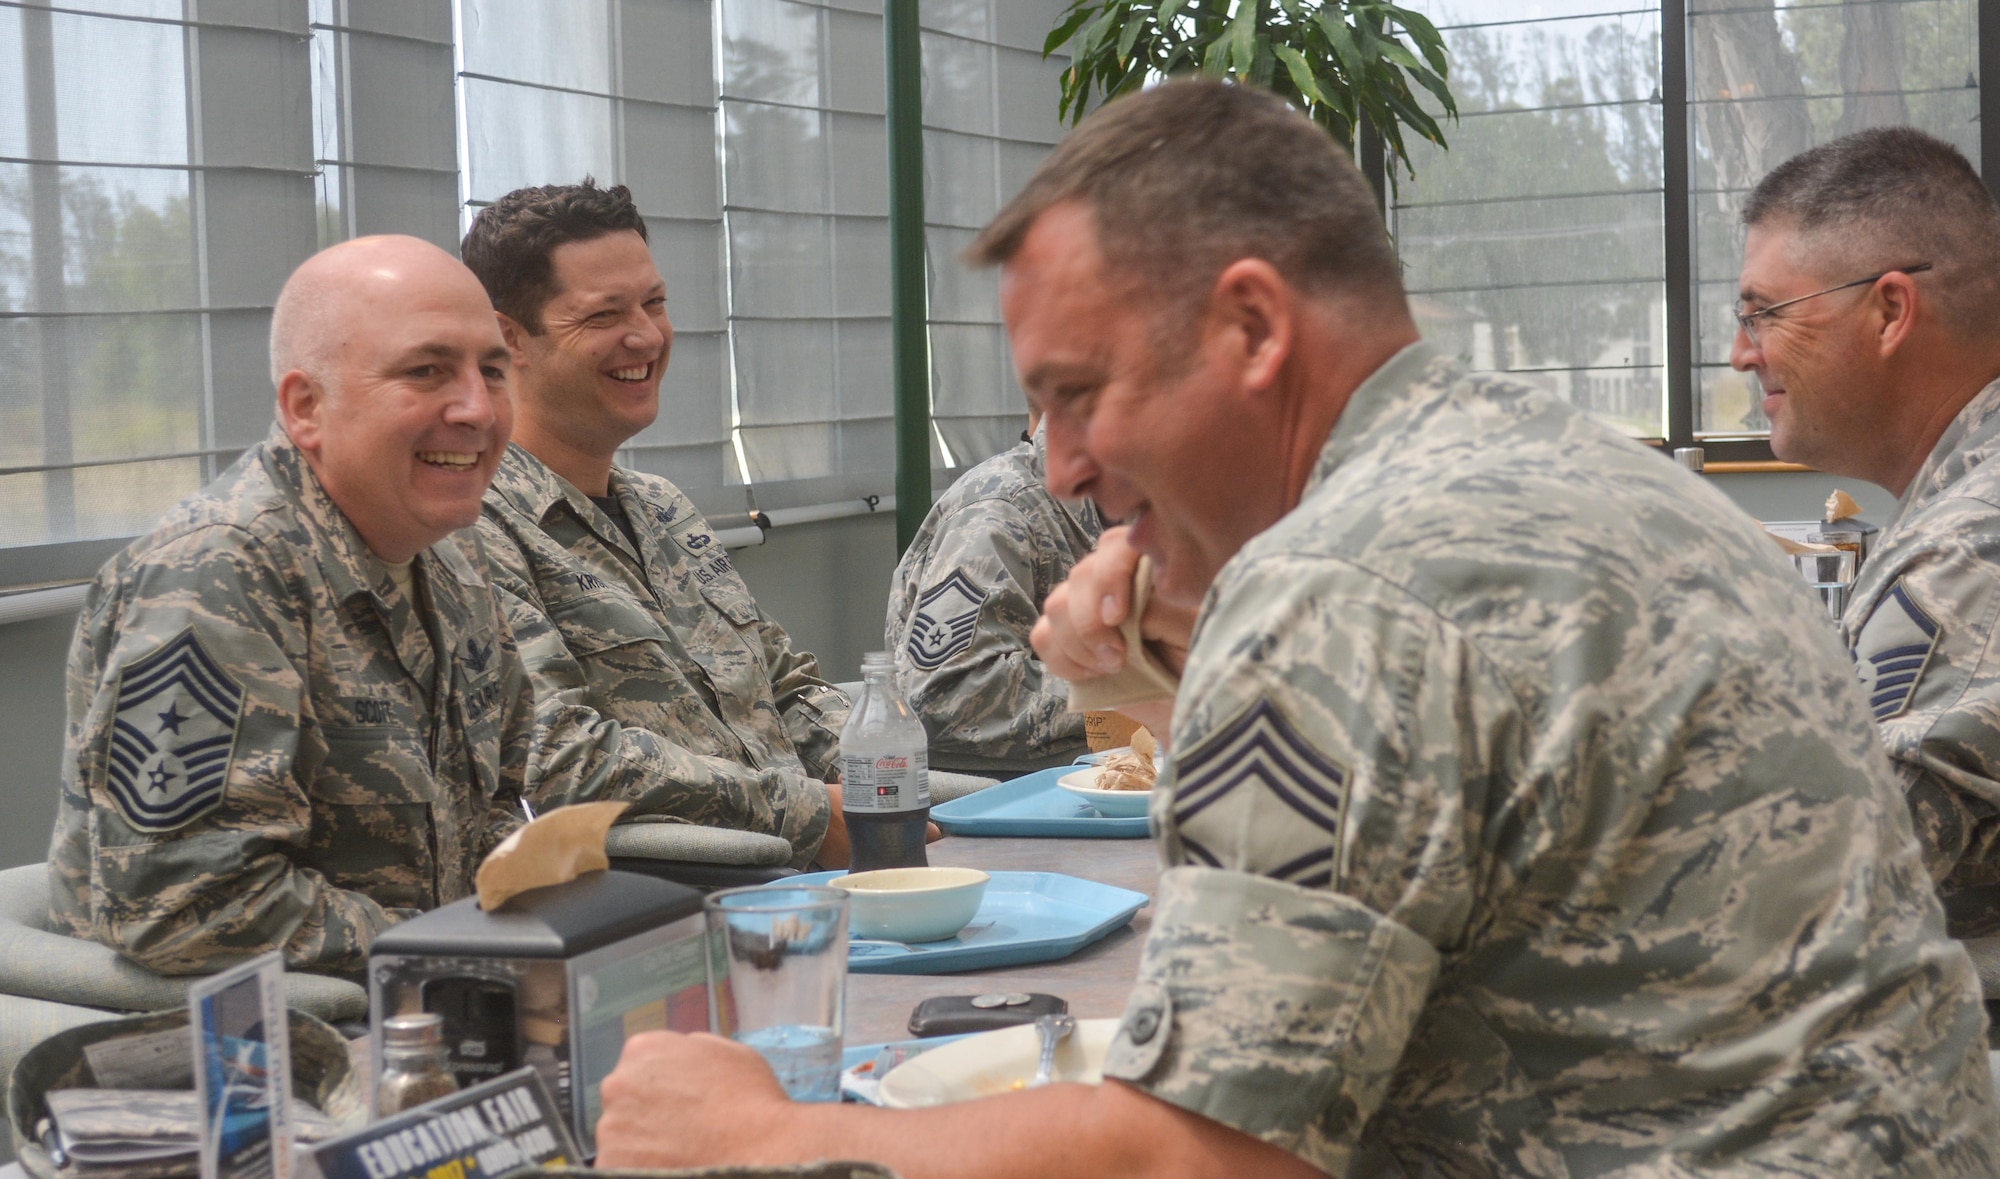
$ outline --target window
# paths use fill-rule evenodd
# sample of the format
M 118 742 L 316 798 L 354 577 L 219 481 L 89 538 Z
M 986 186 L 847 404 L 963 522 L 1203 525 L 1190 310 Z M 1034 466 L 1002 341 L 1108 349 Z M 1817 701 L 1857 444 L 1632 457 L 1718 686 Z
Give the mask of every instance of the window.
M 1767 171 L 1799 151 L 1860 128 L 1907 122 L 1956 144 L 1978 167 L 1984 133 L 2000 116 L 1984 110 L 1979 61 L 1982 26 L 2000 39 L 2000 4 L 1993 0 L 1676 0 L 1647 4 L 1602 0 L 1432 0 L 1414 5 L 1439 24 L 1451 53 L 1462 119 L 1447 129 L 1449 152 L 1417 144 L 1415 180 L 1404 179 L 1390 211 L 1421 329 L 1474 367 L 1518 372 L 1637 437 L 1708 447 L 1710 459 L 1770 459 L 1754 377 L 1728 368 L 1742 239 L 1741 201 Z
M 306 7 L 274 0 L 227 5 L 201 20 L 187 19 L 180 0 L 0 2 L 0 147 L 0 584 L 21 584 L 82 575 L 169 504 L 199 486 L 269 426 L 265 336 L 270 303 L 284 276 L 315 247 Z
M 632 186 L 667 284 L 676 339 L 658 423 L 634 439 L 621 461 L 677 480 L 709 511 L 742 510 L 746 483 L 769 508 L 893 491 L 883 37 L 877 0 L 12 0 L 0 0 L 0 183 L 0 588 L 78 579 L 263 437 L 272 422 L 266 346 L 271 305 L 286 275 L 315 249 L 364 233 L 408 232 L 452 249 L 476 209 L 516 186 L 596 179 Z M 1065 0 L 923 0 L 936 459 L 963 468 L 1010 444 L 1026 415 L 999 327 L 995 276 L 963 271 L 955 255 L 1059 137 L 1055 63 L 1038 53 Z
M 462 228 L 480 208 L 519 186 L 580 182 L 588 174 L 604 184 L 627 183 L 646 222 L 652 253 L 668 284 L 668 312 L 676 333 L 657 422 L 634 439 L 620 460 L 695 490 L 731 482 L 720 198 L 710 0 L 458 0 L 464 209 Z

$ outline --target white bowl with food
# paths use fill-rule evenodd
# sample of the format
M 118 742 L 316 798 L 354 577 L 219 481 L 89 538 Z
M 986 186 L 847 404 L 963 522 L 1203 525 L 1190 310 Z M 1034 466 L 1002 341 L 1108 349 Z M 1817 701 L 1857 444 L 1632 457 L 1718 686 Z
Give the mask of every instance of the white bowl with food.
M 1144 817 L 1147 812 L 1151 790 L 1122 789 L 1114 790 L 1101 788 L 1099 784 L 1105 773 L 1104 766 L 1091 766 L 1064 775 L 1056 782 L 1060 788 L 1089 803 L 1102 817 L 1113 818 Z
M 989 879 L 988 873 L 972 868 L 938 866 L 888 869 L 834 877 L 826 885 L 849 892 L 849 929 L 857 937 L 904 942 L 927 942 L 951 938 L 972 920 L 977 912 Z
M 1024 1089 L 1037 1070 L 1040 1044 L 1036 1026 L 1025 1024 L 973 1036 L 929 1050 L 896 1066 L 882 1078 L 877 1098 L 884 1105 L 894 1108 L 924 1108 Z M 1115 1019 L 1078 1020 L 1075 1031 L 1063 1040 L 1055 1053 L 1052 1082 L 1100 1083 L 1104 1059 L 1120 1022 Z

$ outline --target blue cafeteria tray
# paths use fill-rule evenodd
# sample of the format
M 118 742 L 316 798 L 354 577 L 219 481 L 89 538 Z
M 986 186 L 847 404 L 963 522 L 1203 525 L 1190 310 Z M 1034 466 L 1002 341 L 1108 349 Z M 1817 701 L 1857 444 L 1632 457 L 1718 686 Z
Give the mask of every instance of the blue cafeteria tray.
M 994 871 L 973 920 L 954 938 L 924 943 L 901 943 L 865 940 L 849 947 L 849 970 L 854 973 L 933 974 L 985 969 L 1062 959 L 1125 925 L 1149 899 L 1145 894 L 1057 873 Z M 789 877 L 776 883 L 780 886 L 823 884 L 846 873 L 835 871 Z
M 1087 801 L 1057 787 L 1057 779 L 1080 768 L 1069 764 L 1028 774 L 931 808 L 930 817 L 947 833 L 958 836 L 1100 838 L 1144 838 L 1149 834 L 1146 817 L 1110 818 L 1100 815 Z

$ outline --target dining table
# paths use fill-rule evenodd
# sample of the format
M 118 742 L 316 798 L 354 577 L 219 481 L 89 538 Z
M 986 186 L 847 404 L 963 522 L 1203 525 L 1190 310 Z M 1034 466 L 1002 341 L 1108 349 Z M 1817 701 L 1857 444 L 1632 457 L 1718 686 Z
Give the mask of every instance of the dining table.
M 907 1023 L 913 1007 L 926 998 L 1026 991 L 1052 994 L 1067 1001 L 1069 1012 L 1079 1019 L 1120 1016 L 1133 983 L 1152 911 L 1150 902 L 1125 926 L 1059 960 L 945 974 L 876 974 L 849 972 L 844 1040 L 849 1046 L 910 1039 Z M 948 836 L 928 846 L 931 865 L 970 867 L 990 872 L 1027 871 L 1060 873 L 1153 896 L 1160 868 L 1154 843 L 1148 839 L 1031 838 Z

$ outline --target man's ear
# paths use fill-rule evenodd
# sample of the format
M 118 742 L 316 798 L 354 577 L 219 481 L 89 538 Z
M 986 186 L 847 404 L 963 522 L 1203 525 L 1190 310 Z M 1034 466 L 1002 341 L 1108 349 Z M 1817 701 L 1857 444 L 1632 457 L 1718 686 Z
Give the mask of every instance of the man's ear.
M 1245 387 L 1259 393 L 1272 385 L 1292 352 L 1296 327 L 1296 292 L 1271 264 L 1260 258 L 1244 258 L 1232 263 L 1219 275 L 1211 292 L 1211 309 L 1222 327 L 1236 331 Z
M 1896 270 L 1879 279 L 1872 289 L 1878 353 L 1886 361 L 1905 346 L 1915 329 L 1919 313 L 1930 314 L 1913 276 Z
M 316 457 L 321 449 L 326 397 L 324 388 L 305 372 L 295 369 L 284 374 L 277 384 L 277 410 L 280 422 L 293 443 L 304 453 Z
M 517 321 L 505 313 L 496 311 L 495 314 L 501 330 L 504 342 L 509 351 L 514 366 L 517 370 L 523 367 L 526 362 L 525 341 L 531 334 Z

